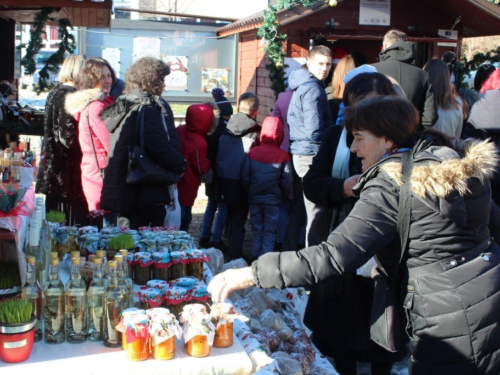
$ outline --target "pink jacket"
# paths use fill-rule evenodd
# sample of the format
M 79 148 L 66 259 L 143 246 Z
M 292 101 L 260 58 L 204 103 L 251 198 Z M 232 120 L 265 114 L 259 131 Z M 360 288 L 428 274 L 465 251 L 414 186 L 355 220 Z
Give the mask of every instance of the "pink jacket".
M 68 112 L 72 114 L 79 123 L 79 142 L 83 156 L 81 165 L 82 177 L 82 188 L 88 204 L 89 211 L 99 209 L 100 198 L 103 183 L 100 171 L 107 166 L 107 161 L 109 142 L 108 143 L 109 134 L 103 122 L 99 117 L 100 112 L 106 107 L 110 105 L 114 102 L 113 97 L 106 96 L 98 89 L 89 89 L 76 92 L 67 96 L 65 107 Z

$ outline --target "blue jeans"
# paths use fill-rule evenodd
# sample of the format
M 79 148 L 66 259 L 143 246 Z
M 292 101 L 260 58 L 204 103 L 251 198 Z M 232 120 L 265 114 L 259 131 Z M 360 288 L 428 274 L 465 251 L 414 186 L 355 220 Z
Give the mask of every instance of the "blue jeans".
M 273 251 L 275 239 L 276 239 L 276 230 L 278 223 L 278 219 L 280 211 L 280 206 L 254 205 L 250 205 L 250 219 L 253 233 L 252 254 L 253 257 L 258 257 L 266 253 Z
M 192 207 L 188 206 L 182 206 L 181 204 L 181 224 L 179 229 L 182 231 L 188 232 L 189 231 L 189 227 L 192 219 L 192 215 L 191 210 L 192 212 Z
M 279 208 L 279 215 L 277 228 L 276 233 L 277 234 L 276 241 L 277 242 L 281 244 L 283 243 L 284 236 L 287 224 L 290 211 L 291 203 L 290 199 L 285 199 L 282 203 Z
M 245 233 L 245 224 L 249 209 L 248 204 L 239 204 L 237 205 L 227 205 L 227 209 L 229 221 L 229 231 L 228 235 L 229 241 L 228 240 L 229 254 L 231 260 L 241 258 L 243 257 L 243 244 Z
M 221 241 L 222 232 L 226 224 L 228 216 L 226 204 L 218 202 L 213 198 L 209 197 L 205 212 L 203 218 L 201 232 L 201 238 L 210 239 L 211 242 L 218 243 Z
M 299 250 L 299 244 L 305 244 L 305 235 L 303 238 L 301 234 L 307 223 L 307 219 L 303 196 L 302 181 L 293 168 L 293 183 L 292 187 L 293 193 L 293 198 L 283 240 L 282 247 L 282 251 L 294 251 Z

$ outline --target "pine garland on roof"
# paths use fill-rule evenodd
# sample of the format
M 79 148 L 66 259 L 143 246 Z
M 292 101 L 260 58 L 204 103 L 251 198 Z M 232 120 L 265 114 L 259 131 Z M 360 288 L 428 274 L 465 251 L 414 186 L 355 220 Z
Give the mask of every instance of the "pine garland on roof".
M 325 2 L 325 0 L 279 0 L 276 6 L 269 5 L 268 9 L 264 10 L 263 15 L 263 24 L 259 29 L 257 35 L 264 38 L 266 44 L 264 49 L 270 62 L 265 66 L 269 73 L 269 77 L 271 81 L 271 86 L 276 98 L 280 92 L 285 91 L 285 72 L 284 70 L 287 66 L 283 63 L 286 56 L 283 46 L 287 39 L 287 35 L 279 32 L 280 25 L 276 15 L 279 10 L 284 9 L 288 9 L 294 5 L 299 4 L 306 7 L 314 3 Z

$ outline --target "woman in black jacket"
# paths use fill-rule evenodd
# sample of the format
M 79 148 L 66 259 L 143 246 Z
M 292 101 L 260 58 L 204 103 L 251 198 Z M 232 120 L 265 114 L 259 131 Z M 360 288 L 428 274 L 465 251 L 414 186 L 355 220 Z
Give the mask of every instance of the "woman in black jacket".
M 362 159 L 362 174 L 354 191 L 360 196 L 349 216 L 321 244 L 297 251 L 264 254 L 248 268 L 226 271 L 215 276 L 207 287 L 214 302 L 225 300 L 231 291 L 255 285 L 264 288 L 315 285 L 356 270 L 375 255 L 380 271 L 395 278 L 400 294 L 398 302 L 408 318 L 407 332 L 411 336 L 409 374 L 496 375 L 500 372 L 500 248 L 493 240 L 500 240 L 500 212 L 492 202 L 489 180 L 500 160 L 495 145 L 490 142 L 473 140 L 460 143 L 455 151 L 441 133 L 429 132 L 414 136 L 420 120 L 414 105 L 402 98 L 376 96 L 364 100 L 347 110 L 344 125 L 355 137 L 350 149 Z M 400 268 L 398 224 L 399 215 L 408 218 L 410 224 L 401 231 L 409 230 L 408 240 Z M 401 190 L 410 187 L 409 203 L 399 210 Z M 413 170 L 407 174 L 402 169 L 402 160 L 413 160 Z
M 67 94 L 76 92 L 79 71 L 85 60 L 84 55 L 70 55 L 64 61 L 58 77 L 60 83 L 48 94 L 45 109 L 44 139 L 41 158 L 35 192 L 46 195 L 46 211 L 55 210 L 65 212 L 67 224 L 87 225 L 90 220 L 86 217 L 87 209 L 87 203 L 83 194 L 80 167 L 82 155 L 78 139 L 78 122 L 65 110 L 64 106 Z
M 354 271 L 332 281 L 312 286 L 304 316 L 304 324 L 313 331 L 312 340 L 322 354 L 334 358 L 336 370 L 342 375 L 356 374 L 357 362 L 371 362 L 372 375 L 390 375 L 393 362 L 401 360 L 406 356 L 405 346 L 394 355 L 370 341 L 370 320 L 371 302 L 373 298 L 374 283 L 372 279 Z M 316 232 L 320 241 L 325 241 L 330 233 L 342 222 L 352 209 L 356 200 L 352 188 L 356 185 L 361 173 L 361 160 L 349 150 L 354 138 L 343 126 L 334 126 L 327 129 L 318 153 L 313 159 L 312 165 L 304 178 L 303 184 L 306 197 L 316 204 L 325 207 L 317 223 Z M 379 73 L 363 73 L 355 76 L 346 85 L 343 101 L 346 106 L 354 105 L 368 96 L 379 95 L 396 95 L 389 78 Z
M 110 134 L 108 160 L 101 197 L 100 208 L 119 213 L 130 220 L 130 227 L 136 229 L 140 226 L 163 226 L 166 213 L 165 205 L 170 204 L 171 200 L 167 186 L 159 185 L 138 185 L 126 183 L 129 147 L 139 145 L 138 130 L 139 125 L 138 116 L 139 110 L 142 104 L 144 112 L 144 125 L 145 145 L 148 155 L 161 167 L 179 174 L 185 173 L 186 161 L 181 152 L 180 142 L 175 128 L 172 110 L 166 101 L 159 97 L 165 88 L 164 79 L 170 72 L 169 67 L 160 60 L 150 57 L 145 57 L 136 61 L 128 70 L 126 76 L 126 94 L 119 97 L 115 104 L 105 109 L 100 116 L 104 121 Z

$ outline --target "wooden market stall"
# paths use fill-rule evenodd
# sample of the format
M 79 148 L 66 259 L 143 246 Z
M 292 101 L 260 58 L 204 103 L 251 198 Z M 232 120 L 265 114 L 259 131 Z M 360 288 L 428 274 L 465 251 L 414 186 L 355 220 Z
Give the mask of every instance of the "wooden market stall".
M 462 38 L 500 34 L 500 6 L 483 0 L 387 0 L 390 11 L 390 18 L 388 24 L 360 25 L 360 3 L 366 0 L 338 0 L 338 4 L 333 7 L 326 2 L 319 2 L 307 7 L 297 5 L 277 12 L 277 18 L 281 25 L 279 31 L 288 36 L 286 43 L 286 56 L 290 58 L 306 57 L 311 46 L 319 40 L 326 41 L 333 49 L 340 48 L 349 53 L 356 51 L 362 53 L 370 64 L 377 62 L 384 34 L 391 29 L 398 29 L 408 34 L 408 40 L 416 43 L 417 65 L 422 67 L 431 57 L 440 56 L 445 52 L 451 50 L 459 54 Z M 269 74 L 265 67 L 268 62 L 264 52 L 264 42 L 257 35 L 258 28 L 263 24 L 263 11 L 217 29 L 217 36 L 223 37 L 239 33 L 239 68 L 237 82 L 238 92 L 252 91 L 258 95 L 261 103 L 259 114 L 260 121 L 271 113 L 275 100 L 274 94 L 270 88 Z M 456 39 L 451 40 L 439 34 L 439 30 L 456 31 Z

